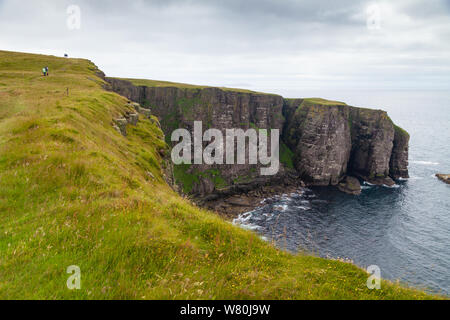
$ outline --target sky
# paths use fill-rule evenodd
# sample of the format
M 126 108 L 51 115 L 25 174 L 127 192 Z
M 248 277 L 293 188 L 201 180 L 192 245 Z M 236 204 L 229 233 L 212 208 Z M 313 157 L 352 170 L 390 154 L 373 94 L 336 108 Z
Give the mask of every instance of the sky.
M 308 1 L 290 0 L 146 0 L 115 1 L 111 0 L 32 0 L 26 1 L 0 0 L 0 50 L 17 51 L 86 58 L 93 61 L 109 76 L 152 79 L 218 86 L 235 87 L 280 94 L 286 97 L 322 97 L 359 103 L 371 103 L 367 97 L 382 92 L 413 92 L 423 91 L 450 92 L 450 0 L 340 1 L 322 0 Z

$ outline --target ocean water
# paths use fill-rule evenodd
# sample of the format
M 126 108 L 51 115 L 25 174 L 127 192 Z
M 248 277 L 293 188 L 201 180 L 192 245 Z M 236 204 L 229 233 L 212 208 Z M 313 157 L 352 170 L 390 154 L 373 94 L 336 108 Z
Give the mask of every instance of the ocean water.
M 278 247 L 294 252 L 306 250 L 322 257 L 347 259 L 364 268 L 374 264 L 381 268 L 381 276 L 386 279 L 397 280 L 412 286 L 443 294 L 450 295 L 450 186 L 435 178 L 435 173 L 450 173 L 450 100 L 447 94 L 423 93 L 395 94 L 377 95 L 373 98 L 361 98 L 361 101 L 388 111 L 393 120 L 404 128 L 411 134 L 410 151 L 410 179 L 398 182 L 393 188 L 365 185 L 361 196 L 352 196 L 341 193 L 334 188 L 312 188 L 303 193 L 282 195 L 269 200 L 255 211 L 241 215 L 235 222 L 243 227 L 254 230 L 269 241 L 273 241 Z

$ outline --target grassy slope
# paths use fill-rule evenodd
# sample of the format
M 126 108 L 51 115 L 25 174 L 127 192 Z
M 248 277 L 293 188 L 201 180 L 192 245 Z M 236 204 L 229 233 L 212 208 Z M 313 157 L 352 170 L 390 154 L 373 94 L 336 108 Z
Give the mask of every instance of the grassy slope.
M 366 288 L 367 274 L 353 265 L 304 255 L 294 256 L 277 250 L 251 233 L 235 227 L 213 214 L 194 207 L 174 193 L 161 179 L 158 151 L 164 144 L 160 130 L 143 118 L 136 128 L 129 129 L 129 137 L 123 138 L 111 126 L 112 119 L 125 111 L 125 99 L 113 93 L 102 90 L 100 79 L 95 76 L 96 67 L 89 61 L 5 52 L 0 51 L 0 298 L 13 299 L 45 298 L 68 299 L 177 299 L 192 298 L 217 299 L 226 298 L 317 299 L 367 299 L 430 298 L 422 293 L 385 282 L 381 291 L 371 291 Z M 80 265 L 82 273 L 82 290 L 68 291 L 66 268 L 71 265 Z M 50 77 L 43 78 L 39 72 L 44 65 L 50 66 Z M 157 178 L 153 181 L 145 171 L 151 171 Z

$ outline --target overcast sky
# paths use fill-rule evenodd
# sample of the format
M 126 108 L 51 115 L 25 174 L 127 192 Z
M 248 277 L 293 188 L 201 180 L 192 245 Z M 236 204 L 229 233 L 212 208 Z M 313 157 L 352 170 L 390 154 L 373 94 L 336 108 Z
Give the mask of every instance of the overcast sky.
M 321 96 L 329 98 L 349 98 L 338 92 L 450 90 L 450 0 L 340 1 L 260 0 L 136 0 L 127 1 L 87 0 L 34 0 L 28 1 L 0 0 L 0 50 L 22 51 L 87 58 L 93 61 L 109 76 L 156 79 L 199 84 L 246 88 L 277 93 L 290 97 Z M 67 13 L 69 5 L 79 6 L 81 14 L 80 29 L 74 29 L 74 16 Z

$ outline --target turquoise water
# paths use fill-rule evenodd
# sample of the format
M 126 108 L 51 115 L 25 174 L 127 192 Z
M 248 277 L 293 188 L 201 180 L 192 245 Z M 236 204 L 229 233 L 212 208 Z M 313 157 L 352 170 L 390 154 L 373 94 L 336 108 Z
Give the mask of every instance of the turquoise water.
M 370 265 L 380 266 L 382 278 L 401 281 L 410 285 L 450 295 L 450 187 L 434 177 L 435 173 L 450 173 L 450 100 L 443 94 L 432 94 L 396 95 L 380 97 L 380 100 L 390 100 L 392 107 L 383 107 L 397 123 L 411 133 L 410 154 L 410 179 L 398 182 L 396 186 L 392 188 L 364 185 L 362 196 L 345 195 L 332 188 L 313 188 L 302 194 L 285 195 L 272 200 L 273 202 L 253 212 L 242 215 L 236 222 L 255 230 L 268 240 L 273 241 L 279 246 L 291 251 L 307 250 L 323 257 L 348 259 L 365 268 Z M 381 103 L 373 99 L 373 105 Z

